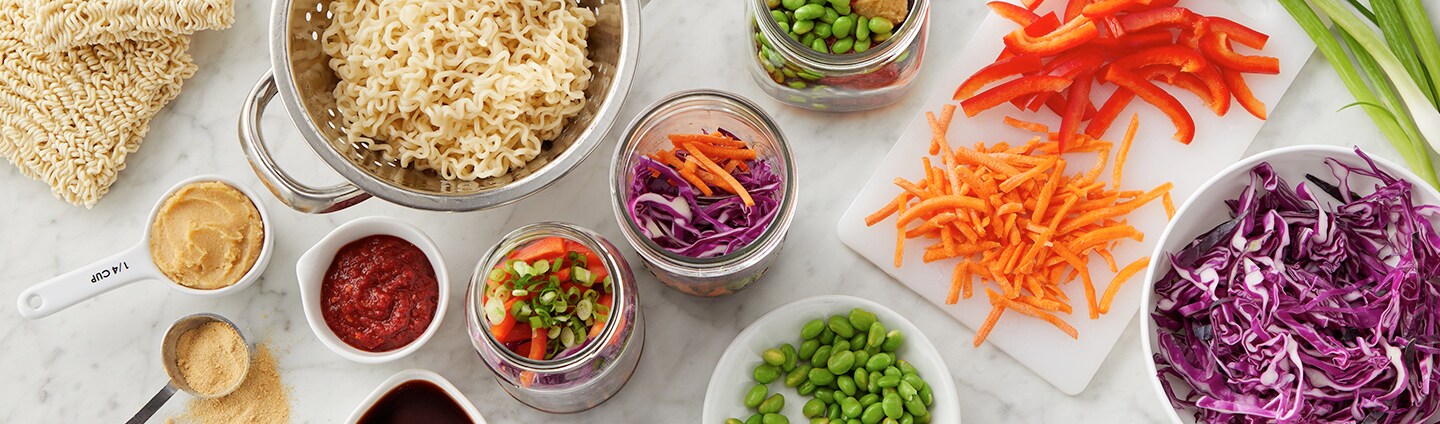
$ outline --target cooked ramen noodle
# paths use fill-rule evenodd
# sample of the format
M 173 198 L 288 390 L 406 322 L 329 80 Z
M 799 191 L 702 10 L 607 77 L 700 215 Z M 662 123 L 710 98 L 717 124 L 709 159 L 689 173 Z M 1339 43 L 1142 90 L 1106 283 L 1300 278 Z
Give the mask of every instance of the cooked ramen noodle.
M 543 142 L 558 137 L 566 121 L 585 107 L 584 92 L 591 77 L 586 40 L 589 27 L 595 25 L 595 14 L 566 0 L 339 0 L 331 3 L 332 22 L 323 35 L 324 49 L 339 80 L 333 92 L 348 141 L 374 151 L 404 167 L 435 171 L 444 178 L 468 180 L 501 176 L 524 165 L 540 154 Z

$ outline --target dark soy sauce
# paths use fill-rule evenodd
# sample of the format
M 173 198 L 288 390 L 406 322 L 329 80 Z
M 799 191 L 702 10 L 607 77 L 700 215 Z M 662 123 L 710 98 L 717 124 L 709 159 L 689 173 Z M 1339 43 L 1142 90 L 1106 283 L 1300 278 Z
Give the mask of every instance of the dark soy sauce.
M 412 380 L 400 384 L 386 393 L 368 410 L 358 420 L 358 424 L 420 423 L 433 424 L 462 423 L 473 424 L 460 405 L 441 388 L 430 382 L 422 380 Z

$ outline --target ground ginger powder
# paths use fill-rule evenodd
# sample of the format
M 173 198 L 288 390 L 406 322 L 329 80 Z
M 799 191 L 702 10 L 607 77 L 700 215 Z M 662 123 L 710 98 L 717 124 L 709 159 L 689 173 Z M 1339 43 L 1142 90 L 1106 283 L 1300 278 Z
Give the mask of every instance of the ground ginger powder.
M 209 322 L 181 334 L 176 345 L 176 358 L 178 367 L 187 385 L 196 392 L 205 395 L 216 395 L 235 387 L 245 375 L 249 353 L 245 342 L 233 328 L 223 322 Z
M 258 424 L 279 423 L 288 423 L 290 419 L 290 410 L 288 389 L 282 382 L 274 355 L 266 344 L 256 344 L 254 351 L 255 355 L 245 379 L 241 386 L 229 395 L 214 399 L 193 399 L 189 402 L 187 412 L 166 422 L 195 423 L 254 423 Z

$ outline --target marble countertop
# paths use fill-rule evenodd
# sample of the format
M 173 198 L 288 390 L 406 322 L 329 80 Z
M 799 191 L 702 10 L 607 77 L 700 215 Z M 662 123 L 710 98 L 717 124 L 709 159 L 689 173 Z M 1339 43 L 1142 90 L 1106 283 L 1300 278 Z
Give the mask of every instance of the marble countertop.
M 180 97 L 154 120 L 148 138 L 110 193 L 91 211 L 54 199 L 44 185 L 21 176 L 11 165 L 0 166 L 0 271 L 0 399 L 0 422 L 118 422 L 127 419 L 166 382 L 158 352 L 161 333 L 172 320 L 186 314 L 210 310 L 233 319 L 253 338 L 267 341 L 278 351 L 284 382 L 291 387 L 292 419 L 298 422 L 339 422 L 381 381 L 402 368 L 429 368 L 453 381 L 491 422 L 697 422 L 708 378 L 724 348 L 745 325 L 774 307 L 807 296 L 833 293 L 858 295 L 907 313 L 943 354 L 959 390 L 965 422 L 1160 422 L 1166 407 L 1150 389 L 1134 321 L 1084 394 L 1067 397 L 993 347 L 971 348 L 971 332 L 843 246 L 833 234 L 836 221 L 930 91 L 938 89 L 933 76 L 952 61 L 986 11 L 980 1 L 934 1 L 931 47 L 914 93 L 901 103 L 876 111 L 846 114 L 815 113 L 782 106 L 760 93 L 745 72 L 744 3 L 655 0 L 644 9 L 641 64 L 617 124 L 592 157 L 556 185 L 516 205 L 483 212 L 443 213 L 416 211 L 374 200 L 335 214 L 312 216 L 291 211 L 272 198 L 266 199 L 277 235 L 273 259 L 263 279 L 243 292 L 219 299 L 191 297 L 150 281 L 126 287 L 41 320 L 25 321 L 11 308 L 23 288 L 132 245 L 141 237 L 146 213 L 167 187 L 191 175 L 217 172 L 264 191 L 241 154 L 235 127 L 246 92 L 270 65 L 265 41 L 270 4 L 262 1 L 239 1 L 233 29 L 197 34 L 191 50 L 201 68 Z M 606 176 L 616 133 L 641 109 L 669 92 L 704 87 L 731 90 L 757 101 L 775 117 L 795 146 L 804 192 L 784 257 L 758 285 L 740 294 L 718 299 L 692 298 L 667 289 L 637 267 L 649 329 L 643 360 L 628 386 L 607 404 L 581 414 L 551 415 L 534 411 L 505 395 L 465 338 L 460 298 L 452 298 L 439 334 L 411 357 L 385 364 L 365 365 L 344 360 L 320 345 L 304 321 L 293 271 L 296 258 L 335 226 L 358 217 L 384 215 L 415 223 L 434 237 L 446 257 L 454 291 L 460 292 L 480 255 L 510 229 L 539 220 L 562 220 L 589 227 L 624 245 L 609 204 Z M 1319 53 L 1312 57 L 1247 153 L 1306 142 L 1359 146 L 1381 156 L 1399 159 L 1359 108 L 1336 111 L 1353 100 Z M 304 144 L 283 112 L 273 106 L 263 125 L 283 165 L 316 184 L 340 181 Z M 178 413 L 186 396 L 180 394 L 158 417 Z M 633 248 L 621 247 L 638 267 Z

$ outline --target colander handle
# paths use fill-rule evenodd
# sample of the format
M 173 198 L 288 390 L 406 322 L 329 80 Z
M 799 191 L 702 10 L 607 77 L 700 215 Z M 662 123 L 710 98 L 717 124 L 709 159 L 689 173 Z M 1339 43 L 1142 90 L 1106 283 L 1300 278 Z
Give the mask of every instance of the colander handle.
M 268 189 L 285 205 L 295 210 L 306 213 L 329 213 L 344 209 L 367 199 L 371 196 L 349 182 L 327 187 L 314 187 L 300 182 L 281 169 L 275 161 L 265 143 L 260 124 L 266 107 L 278 92 L 272 71 L 267 71 L 246 98 L 239 121 L 239 137 L 242 148 L 253 169 Z

